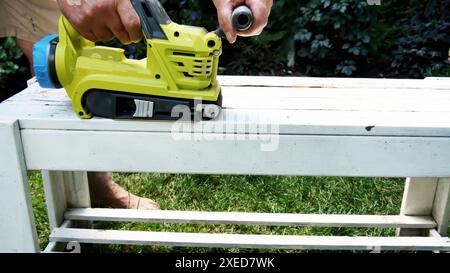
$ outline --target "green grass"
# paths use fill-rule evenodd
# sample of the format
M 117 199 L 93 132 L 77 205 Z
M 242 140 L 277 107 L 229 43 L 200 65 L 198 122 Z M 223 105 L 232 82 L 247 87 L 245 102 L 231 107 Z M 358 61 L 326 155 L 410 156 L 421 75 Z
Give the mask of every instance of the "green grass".
M 232 211 L 259 212 L 297 213 L 375 214 L 398 214 L 401 202 L 404 180 L 399 178 L 363 178 L 252 176 L 188 175 L 150 174 L 126 174 L 114 174 L 115 181 L 135 194 L 152 198 L 161 204 L 162 209 L 175 210 Z M 118 229 L 187 232 L 206 232 L 276 234 L 305 235 L 380 235 L 389 236 L 394 235 L 394 229 L 323 228 L 301 227 L 278 227 L 256 226 L 171 224 L 137 223 L 95 223 L 95 228 L 111 228 Z M 33 204 L 41 249 L 48 243 L 48 227 L 41 175 L 36 172 L 29 172 L 33 200 Z M 229 252 L 269 251 L 286 252 L 283 250 L 255 250 L 182 248 L 151 246 L 152 247 L 111 245 L 86 247 L 90 252 L 208 252 L 212 251 Z

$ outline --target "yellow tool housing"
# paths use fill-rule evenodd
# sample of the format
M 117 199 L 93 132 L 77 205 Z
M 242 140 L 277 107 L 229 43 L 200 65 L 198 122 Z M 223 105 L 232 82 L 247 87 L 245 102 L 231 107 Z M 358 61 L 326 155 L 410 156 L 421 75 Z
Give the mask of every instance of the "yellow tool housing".
M 86 94 L 91 91 L 103 91 L 125 93 L 132 96 L 136 94 L 170 98 L 193 100 L 198 99 L 204 103 L 219 104 L 220 87 L 216 79 L 219 59 L 221 52 L 221 38 L 214 32 L 208 32 L 203 28 L 176 24 L 168 20 L 159 26 L 165 38 L 157 38 L 144 28 L 144 39 L 147 47 L 147 58 L 140 60 L 127 59 L 123 49 L 99 46 L 84 38 L 74 29 L 66 18 L 62 16 L 59 21 L 59 40 L 56 46 L 54 61 L 57 78 L 60 85 L 64 87 L 72 101 L 73 107 L 80 118 L 86 119 L 92 116 L 91 111 L 86 104 Z M 149 12 L 148 0 L 142 0 L 132 4 L 142 6 L 144 10 L 139 14 L 144 27 L 146 14 L 152 16 Z

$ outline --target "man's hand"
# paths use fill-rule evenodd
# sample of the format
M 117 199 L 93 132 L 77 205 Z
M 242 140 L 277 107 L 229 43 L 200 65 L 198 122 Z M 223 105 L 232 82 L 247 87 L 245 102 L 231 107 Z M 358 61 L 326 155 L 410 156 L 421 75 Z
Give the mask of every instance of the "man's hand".
M 84 37 L 94 42 L 104 41 L 105 42 L 117 38 L 124 44 L 129 44 L 133 42 L 139 42 L 142 37 L 142 32 L 139 18 L 132 5 L 130 0 L 57 0 L 62 12 L 71 23 L 76 30 Z
M 230 43 L 234 43 L 237 36 L 250 36 L 259 35 L 267 24 L 271 9 L 272 8 L 273 0 L 213 0 L 218 12 L 218 18 L 220 26 L 227 38 Z M 251 28 L 245 31 L 236 31 L 233 26 L 231 20 L 231 15 L 234 9 L 239 6 L 244 4 L 248 6 L 252 11 L 254 19 L 253 24 Z

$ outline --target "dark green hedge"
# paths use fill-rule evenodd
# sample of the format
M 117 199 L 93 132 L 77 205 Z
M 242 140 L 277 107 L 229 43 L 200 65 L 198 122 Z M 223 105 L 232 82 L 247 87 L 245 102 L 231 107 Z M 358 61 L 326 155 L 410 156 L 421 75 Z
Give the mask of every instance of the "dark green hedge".
M 1 41 L 0 46 L 0 83 L 2 82 L 1 80 L 16 73 L 23 72 L 28 68 L 19 66 L 19 60 L 23 54 L 21 50 L 17 46 L 13 38 L 6 38 Z
M 26 80 L 30 77 L 29 70 L 28 62 L 25 57 L 21 51 L 16 45 L 14 39 L 10 38 L 4 38 L 0 40 L 0 102 L 16 93 L 17 92 L 23 90 L 26 86 Z
M 431 0 L 427 1 L 411 0 L 368 0 L 342 0 L 338 1 L 324 0 L 275 0 L 269 24 L 261 36 L 249 39 L 242 39 L 234 46 L 225 48 L 225 59 L 222 64 L 226 66 L 225 73 L 260 73 L 269 74 L 290 73 L 318 76 L 367 76 L 408 77 L 419 78 L 433 74 L 445 73 L 449 65 L 448 59 L 450 44 L 450 0 Z M 216 25 L 215 10 L 211 1 L 195 0 L 184 1 L 166 0 L 165 4 L 172 18 L 182 23 L 200 25 L 213 29 Z M 185 8 L 180 10 L 180 5 Z

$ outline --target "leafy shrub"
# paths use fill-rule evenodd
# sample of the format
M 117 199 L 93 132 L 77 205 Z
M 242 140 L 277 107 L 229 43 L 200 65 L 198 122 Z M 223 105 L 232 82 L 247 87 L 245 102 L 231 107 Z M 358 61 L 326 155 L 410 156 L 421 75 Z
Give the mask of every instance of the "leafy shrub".
M 413 77 L 418 78 L 430 75 L 447 75 L 449 70 L 448 57 L 450 33 L 450 0 L 381 0 L 379 5 L 369 5 L 367 0 L 342 0 L 338 1 L 324 0 L 275 0 L 269 22 L 264 32 L 259 37 L 239 38 L 236 44 L 231 45 L 225 42 L 220 64 L 221 73 L 228 74 L 302 75 L 321 76 Z M 170 17 L 177 23 L 200 26 L 212 31 L 218 26 L 215 8 L 212 1 L 196 0 L 161 0 Z M 1 71 L 0 76 L 20 70 L 15 64 L 19 53 L 11 48 L 13 41 L 9 39 L 0 46 Z M 145 47 L 142 43 L 137 45 L 125 46 L 127 56 L 131 58 L 145 58 Z M 120 46 L 116 41 L 107 45 Z M 371 0 L 372 4 L 379 1 Z
M 21 58 L 23 54 L 21 50 L 17 46 L 13 38 L 5 38 L 0 44 L 0 81 L 6 77 L 22 70 L 22 71 L 27 68 L 21 68 L 16 62 Z
M 448 68 L 450 63 L 448 59 L 450 44 L 450 1 L 445 1 L 431 0 L 416 6 L 414 14 L 409 23 L 405 28 L 406 35 L 400 39 L 397 44 L 397 48 L 393 51 L 393 58 L 391 66 L 395 74 L 416 78 L 421 78 L 426 75 L 435 74 Z
M 29 70 L 26 59 L 22 52 L 17 46 L 14 39 L 10 38 L 6 38 L 4 39 L 0 39 L 0 102 L 26 87 L 26 81 L 29 77 Z
M 371 38 L 367 31 L 373 24 L 376 17 L 369 6 L 366 1 L 360 1 L 344 0 L 340 1 L 320 0 L 308 0 L 300 9 L 300 15 L 296 21 L 298 29 L 298 31 L 294 37 L 297 43 L 297 50 L 298 62 L 305 65 L 303 70 L 308 74 L 319 75 L 328 75 L 333 74 L 351 76 L 357 69 L 357 64 L 365 62 L 369 50 Z

